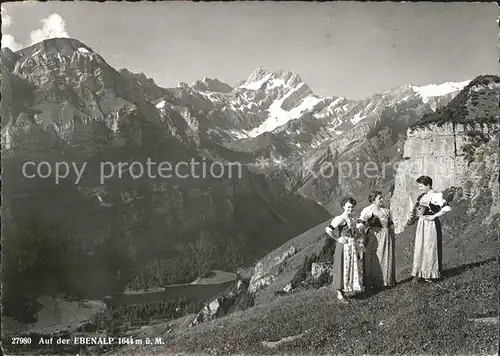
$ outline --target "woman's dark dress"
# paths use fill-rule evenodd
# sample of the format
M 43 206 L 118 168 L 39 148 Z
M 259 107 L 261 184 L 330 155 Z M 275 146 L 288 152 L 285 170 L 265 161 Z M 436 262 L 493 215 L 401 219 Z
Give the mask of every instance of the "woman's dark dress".
M 342 216 L 338 216 L 332 220 L 331 226 L 337 228 L 339 237 L 345 237 L 349 239 L 349 243 L 343 244 L 337 241 L 335 247 L 333 267 L 333 277 L 332 286 L 337 290 L 341 290 L 345 292 L 358 292 L 363 291 L 363 264 L 362 237 L 356 226 L 355 220 L 351 218 L 346 218 Z

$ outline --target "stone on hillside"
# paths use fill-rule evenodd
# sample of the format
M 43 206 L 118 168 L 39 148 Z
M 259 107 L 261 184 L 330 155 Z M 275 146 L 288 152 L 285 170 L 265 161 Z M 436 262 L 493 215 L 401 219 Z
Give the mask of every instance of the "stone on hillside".
M 314 279 L 320 279 L 321 276 L 325 275 L 325 274 L 330 276 L 333 277 L 334 270 L 333 269 L 333 265 L 329 263 L 319 263 L 313 262 L 311 268 L 311 274 Z
M 273 268 L 282 264 L 285 260 L 294 255 L 299 251 L 293 246 L 291 246 L 284 251 L 285 252 L 280 253 L 274 257 L 271 261 L 267 261 L 263 260 L 259 261 L 255 267 L 252 277 L 250 281 L 249 291 L 253 293 L 267 286 L 273 282 L 277 277 L 278 273 L 269 273 Z
M 250 290 L 253 294 L 254 293 L 266 287 L 272 283 L 276 280 L 278 276 L 275 274 L 271 274 L 256 280 L 255 279 L 253 285 L 251 281 Z
M 238 302 L 248 290 L 248 284 L 242 280 L 238 280 L 236 283 L 229 287 L 227 291 L 215 297 L 205 304 L 195 317 L 190 324 L 190 328 L 207 321 L 230 314 L 238 306 Z
M 293 246 L 292 246 L 285 251 L 281 255 L 276 257 L 276 261 L 278 265 L 279 264 L 283 262 L 288 258 L 294 255 L 297 251 L 295 247 Z

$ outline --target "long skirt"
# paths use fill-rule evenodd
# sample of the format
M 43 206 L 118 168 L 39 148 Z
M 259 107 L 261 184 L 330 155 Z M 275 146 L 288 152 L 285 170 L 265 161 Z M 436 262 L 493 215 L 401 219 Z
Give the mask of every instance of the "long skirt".
M 362 251 L 357 244 L 352 242 L 347 244 L 343 244 L 336 242 L 334 255 L 333 272 L 333 279 L 332 284 L 335 290 L 340 290 L 346 292 L 361 292 L 364 290 L 363 281 L 363 255 Z
M 415 277 L 436 279 L 441 277 L 442 267 L 442 235 L 441 224 L 438 218 L 431 221 L 425 220 L 422 217 L 418 220 L 416 232 L 412 275 Z
M 367 238 L 364 261 L 365 263 L 364 273 L 365 279 L 365 284 L 376 287 L 388 287 L 396 285 L 395 270 L 395 243 L 394 234 L 387 228 L 371 228 L 367 236 Z

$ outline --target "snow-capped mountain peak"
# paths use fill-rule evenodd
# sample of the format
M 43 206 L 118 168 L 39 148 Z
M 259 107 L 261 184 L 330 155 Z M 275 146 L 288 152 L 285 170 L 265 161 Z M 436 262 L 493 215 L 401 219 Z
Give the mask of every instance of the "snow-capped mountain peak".
M 270 106 L 268 110 L 268 118 L 257 127 L 250 131 L 246 132 L 250 137 L 256 137 L 264 132 L 271 131 L 285 124 L 289 121 L 300 117 L 306 112 L 312 111 L 316 105 L 320 103 L 322 100 L 313 94 L 305 83 L 300 83 L 299 85 L 291 89 L 282 97 L 274 101 Z
M 167 90 L 167 95 L 154 103 L 162 115 L 166 115 L 168 103 L 177 106 L 188 106 L 192 108 L 192 115 L 203 121 L 209 135 L 213 139 L 227 141 L 242 139 L 252 139 L 266 133 L 288 138 L 298 143 L 297 148 L 317 147 L 357 125 L 366 125 L 379 118 L 387 107 L 419 106 L 419 110 L 434 110 L 447 102 L 470 81 L 452 82 L 435 85 L 402 85 L 360 100 L 352 100 L 342 97 L 319 97 L 293 72 L 281 69 L 272 71 L 260 66 L 255 69 L 246 80 L 241 81 L 233 87 L 221 82 L 217 79 L 205 78 L 197 81 L 189 87 Z
M 193 83 L 191 87 L 196 90 L 203 92 L 210 92 L 229 93 L 234 89 L 230 85 L 223 82 L 216 78 L 211 78 L 205 77 L 201 80 L 198 80 L 194 83 Z
M 272 74 L 272 73 L 267 70 L 266 68 L 262 67 L 257 67 L 251 74 L 248 78 L 243 84 L 239 86 L 240 89 L 257 90 L 259 90 L 262 85 L 269 79 Z
M 410 86 L 416 93 L 420 95 L 424 103 L 428 102 L 430 98 L 442 96 L 458 91 L 462 90 L 464 87 L 470 83 L 470 80 L 459 82 L 447 82 L 439 84 L 432 84 L 420 86 L 416 86 L 412 85 Z
M 254 70 L 247 80 L 242 83 L 239 87 L 241 89 L 254 90 L 259 90 L 265 85 L 267 90 L 273 89 L 279 87 L 288 88 L 292 88 L 302 83 L 301 78 L 296 74 L 292 72 L 284 70 L 279 70 L 272 72 L 263 67 L 259 67 Z

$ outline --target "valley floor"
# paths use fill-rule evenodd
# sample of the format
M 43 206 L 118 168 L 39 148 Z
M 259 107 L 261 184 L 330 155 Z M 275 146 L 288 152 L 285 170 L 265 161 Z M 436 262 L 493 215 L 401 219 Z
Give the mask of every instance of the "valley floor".
M 74 329 L 80 324 L 91 319 L 97 314 L 106 308 L 105 302 L 97 300 L 91 300 L 73 301 L 69 302 L 57 298 L 53 298 L 46 296 L 41 296 L 38 300 L 42 305 L 41 309 L 37 314 L 37 322 L 30 324 L 25 324 L 17 322 L 14 318 L 6 317 L 2 318 L 2 328 L 4 333 L 19 335 L 31 333 L 38 333 L 48 335 L 62 331 L 66 331 Z
M 274 300 L 270 303 L 257 306 L 199 326 L 169 333 L 158 330 L 156 336 L 161 336 L 166 343 L 161 346 L 132 346 L 114 352 L 121 355 L 186 354 L 352 354 L 498 354 L 498 284 L 499 270 L 498 261 L 493 259 L 466 264 L 445 270 L 444 279 L 436 284 L 412 284 L 409 279 L 401 281 L 395 288 L 368 297 L 355 299 L 348 305 L 341 305 L 335 300 L 333 291 L 328 287 L 300 292 Z

